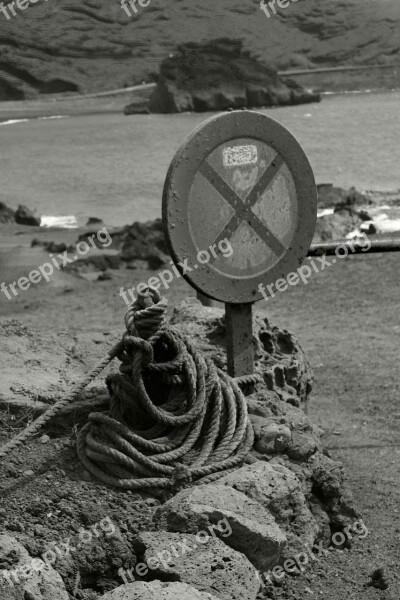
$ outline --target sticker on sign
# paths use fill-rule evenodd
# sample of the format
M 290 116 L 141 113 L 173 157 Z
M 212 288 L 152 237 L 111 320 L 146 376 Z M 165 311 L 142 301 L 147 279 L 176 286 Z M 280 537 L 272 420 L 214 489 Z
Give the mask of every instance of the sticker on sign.
M 241 146 L 227 147 L 223 149 L 223 163 L 224 167 L 232 167 L 250 164 L 256 164 L 258 160 L 258 156 L 257 147 L 253 145 L 243 145 Z

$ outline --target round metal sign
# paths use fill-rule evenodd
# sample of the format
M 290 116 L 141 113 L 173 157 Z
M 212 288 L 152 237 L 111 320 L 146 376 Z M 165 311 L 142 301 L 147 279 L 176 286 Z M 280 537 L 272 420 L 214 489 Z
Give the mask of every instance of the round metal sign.
M 307 255 L 314 232 L 317 215 L 317 194 L 313 172 L 303 149 L 290 132 L 275 120 L 261 113 L 250 111 L 235 111 L 210 118 L 195 129 L 173 158 L 165 183 L 163 197 L 163 219 L 167 242 L 172 256 L 180 271 L 193 287 L 214 299 L 232 304 L 253 302 L 263 297 L 258 288 L 260 283 L 268 285 L 296 270 Z

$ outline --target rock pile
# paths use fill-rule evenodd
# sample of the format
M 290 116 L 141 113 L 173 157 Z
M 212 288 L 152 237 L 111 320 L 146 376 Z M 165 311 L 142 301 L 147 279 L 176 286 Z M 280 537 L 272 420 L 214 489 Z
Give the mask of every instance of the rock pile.
M 313 242 L 317 242 L 341 239 L 345 238 L 348 234 L 359 229 L 362 223 L 371 219 L 367 211 L 368 207 L 373 204 L 372 199 L 368 196 L 359 192 L 353 187 L 348 190 L 337 187 L 330 184 L 322 184 L 318 186 L 318 205 L 319 209 L 332 209 L 331 213 L 319 217 L 317 221 Z
M 0 590 L 5 600 L 53 600 L 66 597 L 60 574 L 69 592 L 77 570 L 85 573 L 85 588 L 99 589 L 107 581 L 102 600 L 186 600 L 256 600 L 263 577 L 278 565 L 290 563 L 317 544 L 329 547 L 332 533 L 352 527 L 358 517 L 345 481 L 342 465 L 332 460 L 322 446 L 320 429 L 312 424 L 303 411 L 312 388 L 312 370 L 295 336 L 256 316 L 254 322 L 254 345 L 257 371 L 263 380 L 246 398 L 255 433 L 255 443 L 244 465 L 212 483 L 183 488 L 175 495 L 149 499 L 151 508 L 143 527 L 129 526 L 124 517 L 112 538 L 96 539 L 93 548 L 84 549 L 54 565 L 57 572 L 50 571 L 52 586 L 47 592 L 45 574 L 36 575 L 16 590 L 4 582 Z M 194 298 L 185 301 L 175 309 L 171 323 L 191 340 L 208 357 L 225 369 L 225 327 L 223 310 L 201 306 Z M 0 537 L 0 557 L 4 569 L 9 573 L 17 563 L 30 561 L 29 553 L 23 548 L 15 555 L 4 550 Z M 22 329 L 8 330 L 8 345 L 13 334 L 22 336 Z M 35 356 L 39 361 L 44 350 L 36 342 Z M 121 493 L 121 506 L 134 500 Z M 95 597 L 85 590 L 81 598 L 88 600 Z
M 331 460 L 323 450 L 320 439 L 322 431 L 312 425 L 301 409 L 310 393 L 312 376 L 310 367 L 295 337 L 256 317 L 254 343 L 258 358 L 257 371 L 263 375 L 264 383 L 246 399 L 256 434 L 255 445 L 246 465 L 213 483 L 184 489 L 156 509 L 153 519 L 156 530 L 139 533 L 134 542 L 135 568 L 131 571 L 135 580 L 103 596 L 103 600 L 124 600 L 136 598 L 177 600 L 183 598 L 209 598 L 256 600 L 262 574 L 277 565 L 282 565 L 319 543 L 329 544 L 331 533 L 352 525 L 358 516 L 345 483 L 342 465 Z M 187 300 L 176 309 L 172 319 L 174 326 L 193 339 L 203 352 L 223 366 L 225 332 L 222 312 Z M 271 370 L 281 366 L 281 378 L 271 377 Z M 284 350 L 271 342 L 282 338 L 286 340 Z M 282 384 L 291 388 L 291 393 L 282 393 Z

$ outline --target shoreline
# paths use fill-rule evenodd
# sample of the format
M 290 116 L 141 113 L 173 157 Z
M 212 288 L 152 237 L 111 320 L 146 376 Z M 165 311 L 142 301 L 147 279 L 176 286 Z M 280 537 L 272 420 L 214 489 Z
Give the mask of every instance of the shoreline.
M 46 244 L 63 246 L 70 248 L 89 235 L 105 228 L 108 235 L 116 239 L 106 248 L 92 249 L 88 256 L 83 256 L 78 259 L 74 271 L 89 270 L 98 274 L 103 270 L 97 262 L 98 256 L 119 255 L 117 266 L 109 268 L 129 272 L 129 269 L 136 269 L 135 260 L 142 268 L 142 257 L 132 258 L 132 263 L 121 261 L 121 241 L 124 231 L 134 226 L 130 223 L 115 227 L 101 221 L 98 223 L 92 223 L 75 227 L 22 225 L 14 222 L 0 223 L 0 265 L 3 280 L 10 278 L 13 273 L 31 269 L 45 261 L 57 251 L 46 248 Z M 322 195 L 318 204 L 318 221 L 313 242 L 325 241 L 319 238 L 322 231 L 329 231 L 330 227 L 329 223 L 333 222 L 333 242 L 343 236 L 334 234 L 336 228 L 351 222 L 355 223 L 355 215 L 360 213 L 369 214 L 371 220 L 366 223 L 367 227 L 371 223 L 378 230 L 366 232 L 376 240 L 383 234 L 387 237 L 398 237 L 400 229 L 400 190 L 392 192 L 372 191 L 365 197 L 366 203 L 358 202 L 344 210 Z M 138 221 L 139 226 L 148 225 L 144 241 L 148 247 L 149 257 L 151 254 L 152 232 L 160 229 L 159 219 Z M 355 224 L 352 233 L 356 236 L 358 230 Z
M 81 97 L 74 96 L 70 98 L 66 96 L 53 98 L 39 98 L 24 100 L 0 102 L 0 124 L 9 121 L 26 119 L 30 120 L 55 117 L 74 117 L 107 114 L 122 114 L 125 107 L 131 102 L 143 99 L 143 94 L 139 93 L 125 94 L 119 93 L 115 94 L 111 93 L 103 96 L 89 94 Z M 324 100 L 346 95 L 356 95 L 391 94 L 397 92 L 399 88 L 386 89 L 373 88 L 357 90 L 345 89 L 320 90 Z M 261 107 L 248 110 L 258 110 L 280 108 L 293 108 L 293 104 L 287 107 Z M 143 115 L 135 115 L 146 117 L 155 115 L 159 113 L 152 113 Z M 148 95 L 147 88 L 142 91 Z M 192 113 L 196 114 L 208 114 L 206 113 Z

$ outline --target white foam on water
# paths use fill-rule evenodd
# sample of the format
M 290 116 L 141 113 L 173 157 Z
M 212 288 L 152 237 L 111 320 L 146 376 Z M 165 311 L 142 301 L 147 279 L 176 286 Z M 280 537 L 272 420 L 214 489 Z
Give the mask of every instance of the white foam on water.
M 334 208 L 326 208 L 318 210 L 317 214 L 317 218 L 318 218 L 329 215 L 334 213 Z
M 78 224 L 75 215 L 65 216 L 52 216 L 48 215 L 48 216 L 45 215 L 41 217 L 41 221 L 40 226 L 43 227 L 49 227 L 72 228 L 77 228 Z
M 61 119 L 66 118 L 69 116 L 67 115 L 57 115 L 53 116 L 47 116 L 31 118 L 21 119 L 12 119 L 2 122 L 0 122 L 0 126 L 9 125 L 20 123 L 23 123 L 31 121 L 40 120 L 46 120 Z
M 0 126 L 9 125 L 13 124 L 20 123 L 28 122 L 30 120 L 28 119 L 17 119 L 13 120 L 8 120 L 0 123 Z
M 374 225 L 376 229 L 377 233 L 392 233 L 400 231 L 400 218 L 395 218 L 393 219 L 387 218 L 385 219 L 377 219 L 373 221 L 365 223 L 370 223 Z
M 39 117 L 38 120 L 48 120 L 59 119 L 66 118 L 69 116 L 67 115 L 56 115 L 54 116 L 49 116 Z

